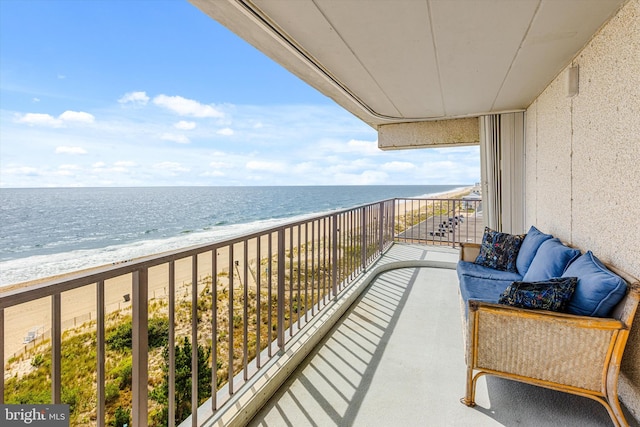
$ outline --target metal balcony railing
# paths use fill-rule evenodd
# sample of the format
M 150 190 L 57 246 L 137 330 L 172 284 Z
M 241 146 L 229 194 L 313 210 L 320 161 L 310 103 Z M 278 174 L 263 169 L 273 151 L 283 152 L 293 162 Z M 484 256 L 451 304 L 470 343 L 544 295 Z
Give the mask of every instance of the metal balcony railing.
M 73 425 L 103 425 L 125 418 L 134 426 L 178 423 L 191 414 L 192 425 L 199 425 L 196 409 L 206 401 L 213 413 L 221 409 L 238 390 L 261 371 L 315 317 L 391 245 L 396 240 L 455 246 L 460 242 L 477 241 L 482 232 L 478 202 L 444 199 L 391 199 L 304 220 L 219 242 L 165 253 L 71 275 L 0 294 L 0 364 L 6 369 L 0 381 L 0 403 L 69 403 Z

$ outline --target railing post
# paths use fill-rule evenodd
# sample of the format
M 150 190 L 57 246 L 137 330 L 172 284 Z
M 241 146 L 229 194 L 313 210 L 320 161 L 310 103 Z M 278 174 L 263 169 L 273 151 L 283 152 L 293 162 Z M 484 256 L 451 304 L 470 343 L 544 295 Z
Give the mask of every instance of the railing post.
M 396 216 L 395 212 L 396 204 L 397 199 L 392 199 L 391 216 L 391 242 L 395 241 L 396 227 Z
M 5 368 L 5 356 L 4 351 L 5 343 L 4 312 L 4 308 L 0 308 L 0 364 L 3 368 L 3 373 Z M 4 397 L 4 374 L 0 378 L 0 404 L 5 404 Z
M 339 238 L 338 219 L 338 215 L 334 214 L 332 217 L 332 234 L 331 238 L 332 242 L 332 286 L 333 298 L 337 297 L 338 291 L 337 277 L 338 275 L 338 244 Z
M 362 244 L 361 257 L 361 266 L 364 271 L 366 266 L 367 254 L 367 240 L 366 238 L 368 230 L 366 219 L 366 207 L 362 207 L 361 212 L 361 222 L 362 226 L 361 229 L 362 239 L 361 246 Z
M 51 337 L 52 343 L 52 359 L 51 363 L 52 381 L 52 404 L 61 404 L 61 336 L 62 332 L 61 327 L 61 295 L 59 292 L 51 295 L 52 307 L 51 313 L 52 317 Z
M 169 321 L 168 344 L 168 357 L 169 361 L 168 372 L 169 381 L 168 388 L 168 427 L 175 427 L 175 378 L 176 374 L 175 349 L 175 263 L 173 260 L 169 262 L 168 294 L 168 315 Z
M 97 319 L 96 323 L 97 327 L 97 373 L 96 377 L 97 393 L 97 427 L 103 427 L 105 424 L 105 339 L 105 307 L 104 280 L 99 280 L 96 285 L 97 300 L 96 301 Z
M 278 229 L 278 258 L 277 262 L 278 264 L 277 278 L 277 344 L 281 352 L 284 352 L 285 348 L 285 326 L 284 322 L 285 304 L 285 243 L 285 233 L 283 228 Z
M 191 309 L 192 323 L 191 339 L 192 343 L 191 348 L 192 352 L 191 353 L 192 384 L 191 391 L 191 407 L 192 411 L 191 416 L 193 427 L 197 427 L 198 390 L 198 344 L 197 340 L 198 332 L 198 303 L 197 299 L 198 295 L 198 256 L 193 254 L 192 259 L 192 305 Z
M 379 207 L 379 224 L 378 228 L 379 238 L 379 251 L 381 255 L 384 249 L 384 222 L 385 208 L 385 204 L 384 202 L 380 202 Z
M 453 200 L 453 210 L 452 219 L 453 217 L 452 228 L 453 231 L 452 236 L 452 247 L 456 249 L 456 230 L 460 224 L 458 220 L 456 220 L 456 200 Z
M 148 312 L 148 271 L 145 267 L 133 272 L 132 307 L 132 420 L 132 426 L 139 427 L 146 427 L 148 423 Z

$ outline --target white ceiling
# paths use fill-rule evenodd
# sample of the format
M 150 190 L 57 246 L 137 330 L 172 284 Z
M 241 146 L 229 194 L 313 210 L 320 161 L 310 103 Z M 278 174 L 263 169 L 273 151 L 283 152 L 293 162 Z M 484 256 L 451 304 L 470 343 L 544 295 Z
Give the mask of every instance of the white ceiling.
M 625 0 L 189 0 L 195 5 L 307 82 L 374 127 L 380 124 L 464 117 L 525 109 L 575 56 L 609 18 L 624 4 Z

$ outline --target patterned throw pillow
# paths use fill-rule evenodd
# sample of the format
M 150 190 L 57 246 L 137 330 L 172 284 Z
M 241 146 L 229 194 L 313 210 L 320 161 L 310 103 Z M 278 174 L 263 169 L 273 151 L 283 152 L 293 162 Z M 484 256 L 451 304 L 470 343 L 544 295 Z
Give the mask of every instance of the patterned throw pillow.
M 519 250 L 526 235 L 513 235 L 496 231 L 489 228 L 485 227 L 481 246 L 479 254 L 476 259 L 475 263 L 491 268 L 504 271 L 517 272 L 517 268 L 516 263 Z
M 501 295 L 498 302 L 504 304 L 516 307 L 534 309 L 539 309 L 564 312 L 579 280 L 575 277 L 567 277 L 565 278 L 552 278 L 547 281 L 533 282 L 513 282 Z

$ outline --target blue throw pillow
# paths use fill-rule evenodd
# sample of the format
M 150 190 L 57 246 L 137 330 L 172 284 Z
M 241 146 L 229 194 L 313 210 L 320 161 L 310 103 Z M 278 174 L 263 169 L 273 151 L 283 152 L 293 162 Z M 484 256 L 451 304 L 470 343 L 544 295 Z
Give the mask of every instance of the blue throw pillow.
M 561 277 L 568 265 L 580 255 L 580 251 L 569 247 L 565 245 L 557 238 L 552 238 L 543 242 L 538 249 L 527 271 L 522 280 L 528 282 L 533 282 L 547 280 L 554 277 Z
M 565 278 L 552 278 L 547 281 L 533 282 L 523 282 L 517 281 L 512 283 L 501 295 L 498 301 L 499 303 L 517 307 L 532 309 L 540 309 L 554 311 L 565 311 L 567 304 L 575 290 L 577 283 L 577 277 L 567 277 Z
M 525 237 L 519 250 L 516 262 L 517 270 L 521 275 L 525 275 L 531 263 L 541 244 L 547 240 L 548 240 L 554 237 L 552 235 L 543 233 L 534 226 L 531 226 Z
M 578 277 L 578 283 L 574 293 L 567 307 L 567 312 L 574 314 L 599 317 L 607 317 L 615 306 L 626 295 L 627 284 L 623 279 L 606 268 L 589 250 L 571 264 L 564 273 L 563 277 L 573 276 Z
M 481 246 L 479 254 L 476 258 L 475 263 L 491 268 L 504 271 L 517 272 L 516 260 L 521 245 L 524 239 L 525 235 L 513 235 L 496 231 L 489 228 L 485 227 Z

